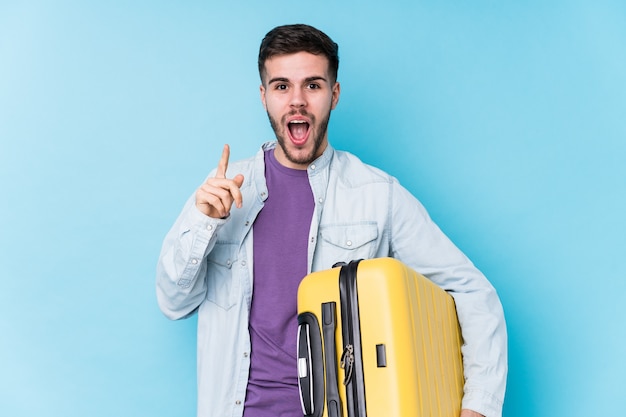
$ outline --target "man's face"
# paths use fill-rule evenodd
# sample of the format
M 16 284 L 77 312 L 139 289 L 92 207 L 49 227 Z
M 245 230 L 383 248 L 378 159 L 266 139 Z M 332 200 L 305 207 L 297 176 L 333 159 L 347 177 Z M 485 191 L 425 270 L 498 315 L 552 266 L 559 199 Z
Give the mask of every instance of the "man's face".
M 262 102 L 268 114 L 279 144 L 275 151 L 275 156 L 280 163 L 288 167 L 298 169 L 306 169 L 310 163 L 322 154 L 328 144 L 327 127 L 331 111 L 336 107 L 340 92 L 340 85 L 330 76 L 328 59 L 322 55 L 316 55 L 305 52 L 300 52 L 295 54 L 274 56 L 265 62 L 265 75 L 260 89 Z

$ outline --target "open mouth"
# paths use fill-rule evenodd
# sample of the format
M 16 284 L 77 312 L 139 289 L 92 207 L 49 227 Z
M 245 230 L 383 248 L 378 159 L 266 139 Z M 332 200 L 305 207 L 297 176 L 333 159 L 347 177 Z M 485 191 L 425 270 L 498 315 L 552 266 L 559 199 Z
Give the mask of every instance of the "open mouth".
M 296 144 L 300 145 L 306 142 L 309 134 L 309 128 L 310 126 L 308 122 L 304 120 L 293 120 L 288 123 L 288 128 L 290 137 L 292 141 Z

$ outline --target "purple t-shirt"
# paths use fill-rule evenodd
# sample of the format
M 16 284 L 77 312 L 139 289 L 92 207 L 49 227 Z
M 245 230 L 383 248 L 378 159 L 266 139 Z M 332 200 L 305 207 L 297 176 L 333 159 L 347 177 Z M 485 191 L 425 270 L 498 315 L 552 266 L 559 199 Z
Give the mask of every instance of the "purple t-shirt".
M 302 417 L 297 381 L 296 335 L 297 331 L 297 289 L 301 280 L 307 273 L 307 251 L 309 231 L 314 208 L 314 201 L 306 170 L 295 170 L 282 166 L 274 157 L 274 150 L 265 152 L 266 177 L 268 197 L 253 226 L 254 261 L 253 293 L 249 327 L 251 342 L 251 366 L 243 417 Z

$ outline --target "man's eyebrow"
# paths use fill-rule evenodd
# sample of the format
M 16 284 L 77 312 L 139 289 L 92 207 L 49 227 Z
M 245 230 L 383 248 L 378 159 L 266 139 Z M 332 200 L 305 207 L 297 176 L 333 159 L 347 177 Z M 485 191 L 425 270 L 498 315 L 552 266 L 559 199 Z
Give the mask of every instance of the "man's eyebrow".
M 321 76 L 313 76 L 305 78 L 304 83 L 309 83 L 315 81 L 322 81 L 326 82 L 327 80 L 325 77 Z M 270 79 L 267 84 L 271 84 L 277 82 L 285 82 L 287 83 L 291 81 L 287 78 L 283 77 L 277 77 Z
M 315 81 L 322 81 L 326 82 L 328 80 L 324 77 L 320 76 L 313 76 L 305 79 L 306 84 L 307 83 Z
M 277 77 L 270 79 L 268 82 L 268 84 L 271 84 L 277 82 L 288 82 L 290 81 L 286 78 L 282 77 Z

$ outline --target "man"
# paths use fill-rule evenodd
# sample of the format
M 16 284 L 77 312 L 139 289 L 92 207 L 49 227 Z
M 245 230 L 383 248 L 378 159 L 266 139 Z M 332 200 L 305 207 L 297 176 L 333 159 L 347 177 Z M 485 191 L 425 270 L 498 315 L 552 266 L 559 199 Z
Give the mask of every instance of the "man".
M 161 310 L 172 320 L 198 313 L 198 416 L 239 416 L 252 417 L 301 416 L 296 370 L 296 291 L 301 278 L 311 271 L 327 269 L 338 261 L 389 256 L 399 259 L 431 279 L 454 296 L 464 339 L 463 354 L 466 381 L 461 416 L 500 416 L 506 381 L 506 331 L 501 303 L 489 282 L 431 221 L 421 204 L 390 175 L 364 164 L 351 154 L 334 150 L 328 141 L 327 124 L 340 96 L 340 85 L 337 81 L 338 46 L 323 33 L 307 25 L 278 26 L 267 34 L 261 45 L 258 62 L 261 79 L 260 96 L 278 140 L 264 144 L 255 157 L 229 165 L 229 147 L 225 145 L 217 167 L 191 197 L 164 241 L 157 272 L 157 296 Z

